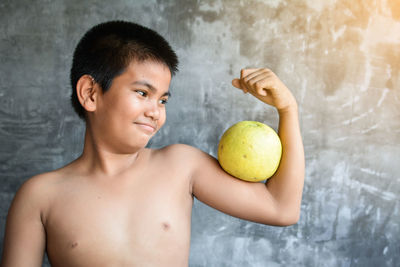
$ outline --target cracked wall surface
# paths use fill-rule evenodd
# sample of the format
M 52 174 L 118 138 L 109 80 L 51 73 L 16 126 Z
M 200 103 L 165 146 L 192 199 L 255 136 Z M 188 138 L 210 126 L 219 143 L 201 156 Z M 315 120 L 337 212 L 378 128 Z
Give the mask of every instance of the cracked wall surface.
M 118 19 L 134 21 L 154 29 L 170 41 L 180 60 L 180 71 L 171 84 L 172 97 L 167 106 L 168 119 L 166 124 L 148 146 L 156 148 L 175 143 L 189 144 L 215 156 L 219 138 L 230 125 L 241 120 L 258 120 L 277 128 L 278 119 L 276 111 L 232 87 L 231 80 L 240 74 L 240 69 L 246 67 L 270 67 L 293 92 L 299 104 L 301 125 L 306 155 L 306 177 L 300 221 L 296 225 L 283 228 L 265 226 L 230 217 L 196 201 L 193 209 L 190 266 L 397 266 L 400 261 L 400 167 L 400 3 L 396 0 L 362 0 L 294 1 L 285 0 L 191 1 L 138 1 L 118 0 L 114 1 L 40 0 L 1 0 L 0 5 L 0 220 L 0 237 L 2 241 L 7 210 L 16 191 L 23 181 L 36 174 L 61 167 L 81 154 L 84 126 L 70 106 L 69 72 L 73 50 L 78 40 L 89 27 L 104 21 Z

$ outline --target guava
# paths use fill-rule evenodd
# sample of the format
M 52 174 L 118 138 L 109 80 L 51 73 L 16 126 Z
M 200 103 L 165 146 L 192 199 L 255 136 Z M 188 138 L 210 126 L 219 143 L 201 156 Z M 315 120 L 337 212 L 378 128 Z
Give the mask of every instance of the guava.
M 257 182 L 270 178 L 276 171 L 279 165 L 282 153 L 282 147 L 280 139 L 276 132 L 269 126 L 260 122 L 254 121 L 242 121 L 235 124 L 225 131 L 220 140 L 218 147 L 218 160 L 221 166 L 226 172 L 235 177 L 246 181 Z

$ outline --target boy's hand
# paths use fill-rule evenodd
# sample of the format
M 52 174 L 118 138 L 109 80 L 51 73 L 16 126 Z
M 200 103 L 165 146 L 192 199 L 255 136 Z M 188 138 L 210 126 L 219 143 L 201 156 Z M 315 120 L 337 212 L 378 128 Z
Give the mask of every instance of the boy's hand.
M 234 79 L 231 84 L 245 93 L 249 92 L 250 93 L 262 101 L 277 108 L 279 112 L 283 112 L 297 106 L 295 98 L 289 90 L 271 70 L 264 68 L 260 69 L 242 69 L 240 79 Z

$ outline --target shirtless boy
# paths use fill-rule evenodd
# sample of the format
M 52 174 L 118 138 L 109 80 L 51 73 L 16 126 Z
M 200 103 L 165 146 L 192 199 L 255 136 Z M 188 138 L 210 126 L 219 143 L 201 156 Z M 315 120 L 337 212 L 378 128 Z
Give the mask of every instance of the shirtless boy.
M 2 261 L 2 267 L 41 266 L 45 249 L 52 265 L 57 267 L 142 266 L 188 266 L 190 239 L 191 213 L 194 197 L 214 208 L 236 217 L 263 224 L 284 226 L 296 223 L 299 217 L 304 177 L 304 154 L 299 127 L 297 103 L 287 87 L 268 69 L 242 69 L 241 77 L 232 81 L 234 86 L 277 108 L 279 115 L 279 134 L 284 148 L 280 165 L 275 175 L 265 183 L 248 183 L 232 177 L 221 169 L 216 159 L 197 149 L 187 145 L 177 144 L 158 149 L 144 148 L 149 140 L 164 124 L 171 77 L 177 69 L 177 57 L 164 39 L 152 30 L 128 22 L 110 22 L 94 27 L 84 36 L 75 50 L 71 73 L 73 107 L 86 122 L 85 140 L 82 156 L 63 168 L 29 178 L 17 192 L 8 213 Z

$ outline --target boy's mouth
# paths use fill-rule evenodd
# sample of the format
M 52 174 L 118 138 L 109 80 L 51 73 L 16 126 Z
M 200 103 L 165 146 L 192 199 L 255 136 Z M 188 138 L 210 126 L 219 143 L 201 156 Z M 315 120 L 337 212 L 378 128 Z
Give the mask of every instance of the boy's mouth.
M 136 122 L 134 123 L 140 127 L 138 128 L 140 128 L 146 132 L 150 133 L 154 133 L 156 130 L 156 126 L 153 124 L 145 122 Z

